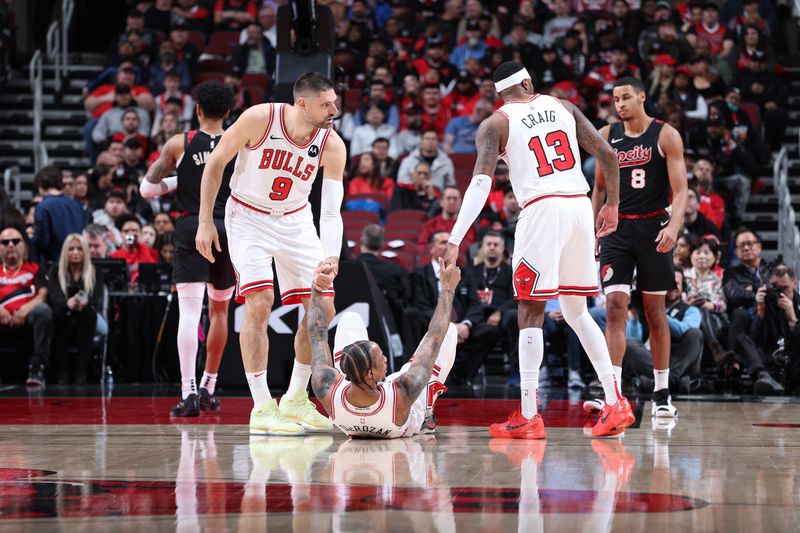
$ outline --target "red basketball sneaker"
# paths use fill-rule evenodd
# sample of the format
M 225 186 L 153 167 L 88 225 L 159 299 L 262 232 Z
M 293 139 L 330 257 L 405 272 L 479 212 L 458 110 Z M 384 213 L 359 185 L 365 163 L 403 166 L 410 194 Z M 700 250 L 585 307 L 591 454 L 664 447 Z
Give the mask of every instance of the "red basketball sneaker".
M 592 436 L 596 437 L 611 436 L 616 435 L 623 432 L 625 428 L 634 423 L 635 417 L 629 403 L 626 398 L 621 397 L 619 401 L 612 406 L 605 404 L 601 413 L 599 420 L 592 430 Z
M 542 418 L 539 413 L 530 419 L 525 418 L 519 409 L 511 414 L 505 422 L 490 425 L 489 430 L 490 435 L 494 437 L 501 438 L 532 439 L 542 439 L 546 438 L 545 430 Z

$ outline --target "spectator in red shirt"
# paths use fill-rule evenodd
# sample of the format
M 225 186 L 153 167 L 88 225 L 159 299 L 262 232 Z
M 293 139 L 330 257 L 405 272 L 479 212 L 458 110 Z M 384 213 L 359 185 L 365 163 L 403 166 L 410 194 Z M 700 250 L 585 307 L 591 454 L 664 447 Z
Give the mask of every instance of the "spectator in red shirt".
M 394 188 L 394 183 L 390 178 L 380 175 L 379 171 L 375 163 L 375 158 L 371 152 L 363 152 L 360 157 L 356 174 L 350 181 L 347 190 L 347 195 L 350 196 L 357 194 L 383 194 L 389 200 L 392 196 Z
M 138 278 L 138 268 L 140 263 L 156 263 L 158 260 L 158 255 L 156 251 L 139 242 L 141 238 L 141 231 L 142 227 L 138 218 L 132 215 L 118 217 L 116 224 L 122 235 L 124 243 L 122 247 L 111 254 L 110 257 L 125 259 L 131 274 L 131 284 L 136 285 Z
M 698 200 L 700 205 L 699 210 L 705 217 L 715 224 L 717 228 L 721 229 L 725 219 L 725 203 L 721 196 L 713 191 L 713 168 L 710 162 L 704 159 L 700 159 L 695 164 L 693 168 L 693 174 L 697 182 L 697 191 L 699 196 Z
M 443 105 L 441 91 L 438 84 L 428 84 L 424 86 L 422 97 L 422 102 L 423 112 L 422 116 L 423 126 L 423 131 L 429 128 L 435 129 L 441 139 L 444 135 L 444 132 L 449 121 L 452 117 L 452 110 Z
M 37 263 L 25 260 L 27 249 L 26 243 L 21 232 L 17 228 L 7 227 L 0 232 L 0 258 L 2 265 L 0 272 L 0 341 L 5 345 L 16 332 L 24 330 L 33 336 L 33 350 L 29 362 L 29 373 L 27 384 L 39 387 L 44 386 L 44 374 L 49 361 L 53 322 L 52 312 L 44 302 L 47 296 L 46 280 L 43 271 Z
M 214 22 L 217 30 L 239 30 L 251 23 L 256 22 L 257 12 L 257 7 L 254 0 L 217 0 L 214 9 Z
M 696 26 L 690 30 L 686 37 L 689 42 L 694 46 L 698 39 L 702 37 L 709 41 L 711 48 L 710 52 L 712 56 L 716 56 L 727 57 L 734 47 L 733 34 L 724 26 L 719 23 L 719 7 L 712 2 L 707 2 L 704 7 L 702 24 Z
M 451 109 L 454 116 L 466 116 L 470 114 L 480 98 L 480 93 L 472 77 L 468 71 L 462 69 L 459 73 L 456 79 L 456 84 L 453 90 L 444 98 L 442 103 L 444 107 Z
M 423 253 L 432 234 L 440 231 L 451 232 L 459 213 L 462 202 L 462 198 L 460 190 L 454 186 L 446 186 L 440 201 L 442 209 L 441 214 L 432 218 L 426 222 L 418 239 L 418 243 L 419 252 Z M 472 226 L 467 232 L 460 248 L 461 252 L 465 253 L 476 239 L 476 230 Z

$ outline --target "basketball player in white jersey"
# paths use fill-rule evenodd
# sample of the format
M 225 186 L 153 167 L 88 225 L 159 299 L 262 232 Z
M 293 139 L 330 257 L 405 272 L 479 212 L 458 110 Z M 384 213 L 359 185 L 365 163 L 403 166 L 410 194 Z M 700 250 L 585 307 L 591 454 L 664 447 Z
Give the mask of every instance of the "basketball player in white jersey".
M 523 66 L 514 62 L 504 62 L 493 73 L 496 87 L 505 104 L 480 124 L 476 137 L 477 157 L 473 178 L 466 192 L 461 210 L 450 237 L 445 259 L 448 266 L 456 261 L 461 240 L 485 204 L 498 158 L 502 157 L 508 164 L 512 188 L 523 209 L 516 228 L 513 261 L 513 286 L 519 309 L 519 354 L 522 406 L 504 422 L 490 425 L 491 436 L 530 439 L 546 438 L 542 417 L 537 413 L 538 375 L 543 356 L 542 327 L 546 300 L 557 297 L 565 319 L 578 336 L 594 367 L 605 391 L 605 405 L 599 421 L 592 431 L 593 437 L 619 434 L 635 420 L 629 404 L 620 394 L 603 334 L 588 312 L 586 297 L 598 293 L 598 279 L 594 253 L 595 235 L 591 202 L 587 195 L 589 187 L 581 171 L 579 145 L 596 157 L 609 182 L 607 199 L 597 218 L 597 236 L 612 234 L 617 224 L 619 170 L 617 160 L 610 146 L 577 108 L 568 102 L 534 92 L 531 77 Z
M 337 112 L 332 82 L 321 74 L 310 72 L 300 77 L 294 84 L 294 104 L 260 104 L 247 109 L 224 134 L 208 160 L 202 180 L 199 220 L 196 242 L 197 250 L 213 263 L 212 245 L 219 250 L 217 231 L 212 221 L 212 204 L 219 188 L 224 166 L 238 154 L 230 184 L 231 194 L 226 206 L 225 219 L 231 258 L 237 277 L 237 301 L 245 302 L 245 317 L 240 336 L 240 342 L 245 372 L 255 405 L 250 418 L 251 434 L 298 435 L 306 431 L 323 431 L 332 429 L 330 421 L 318 412 L 307 396 L 311 357 L 305 316 L 301 322 L 295 338 L 295 361 L 289 387 L 278 408 L 267 387 L 268 321 L 274 298 L 272 264 L 274 259 L 283 305 L 302 303 L 307 309 L 313 273 L 322 260 L 328 265 L 334 277 L 338 269 L 338 256 L 341 248 L 343 227 L 340 211 L 344 191 L 342 181 L 346 158 L 345 144 L 331 126 Z M 316 232 L 308 197 L 319 167 L 324 169 L 321 200 L 320 235 Z M 329 319 L 334 316 L 333 291 L 330 285 L 320 303 Z
M 460 270 L 453 264 L 446 268 L 439 258 L 441 268 L 440 279 L 441 288 L 438 303 L 427 332 L 410 361 L 397 372 L 388 376 L 386 358 L 377 344 L 356 333 L 344 332 L 348 337 L 362 339 L 342 347 L 339 364 L 341 371 L 334 367 L 328 340 L 328 328 L 330 321 L 323 306 L 322 290 L 331 285 L 333 272 L 329 264 L 321 264 L 316 273 L 312 291 L 311 304 L 308 309 L 308 330 L 312 354 L 312 387 L 317 398 L 329 414 L 335 425 L 350 436 L 381 438 L 407 437 L 422 433 L 425 419 L 432 411 L 436 398 L 446 390 L 444 384 L 454 362 L 457 343 L 457 330 L 450 320 L 454 291 L 460 279 Z

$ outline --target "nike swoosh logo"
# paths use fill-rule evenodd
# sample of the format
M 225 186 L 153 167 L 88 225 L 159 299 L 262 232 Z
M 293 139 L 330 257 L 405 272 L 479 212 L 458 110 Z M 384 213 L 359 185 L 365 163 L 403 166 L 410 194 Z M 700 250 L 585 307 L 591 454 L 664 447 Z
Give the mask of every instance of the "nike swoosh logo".
M 265 374 L 265 372 L 263 372 L 261 373 L 256 374 L 255 373 L 254 378 L 258 378 Z
M 669 222 L 669 220 L 665 220 L 660 223 L 661 228 L 662 227 L 666 226 Z
M 601 424 L 605 424 L 608 418 L 609 414 L 608 413 L 605 417 L 601 417 L 600 422 Z
M 276 137 L 272 135 L 270 135 L 270 139 L 273 140 L 282 140 L 282 138 L 280 137 Z
M 614 144 L 623 140 L 624 139 L 618 138 L 620 139 L 613 139 L 610 141 L 612 145 L 613 144 Z
M 511 431 L 525 426 L 525 424 L 519 424 L 521 425 L 513 426 L 507 425 L 505 429 L 508 431 Z

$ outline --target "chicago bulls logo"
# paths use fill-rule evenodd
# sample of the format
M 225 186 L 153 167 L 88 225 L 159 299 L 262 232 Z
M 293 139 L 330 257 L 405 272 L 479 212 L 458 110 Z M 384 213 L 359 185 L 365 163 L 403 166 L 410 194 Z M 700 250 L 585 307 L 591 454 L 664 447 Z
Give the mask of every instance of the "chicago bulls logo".
M 537 271 L 523 259 L 514 271 L 513 280 L 513 286 L 515 297 L 528 296 L 532 296 L 536 286 L 536 282 L 539 276 Z

